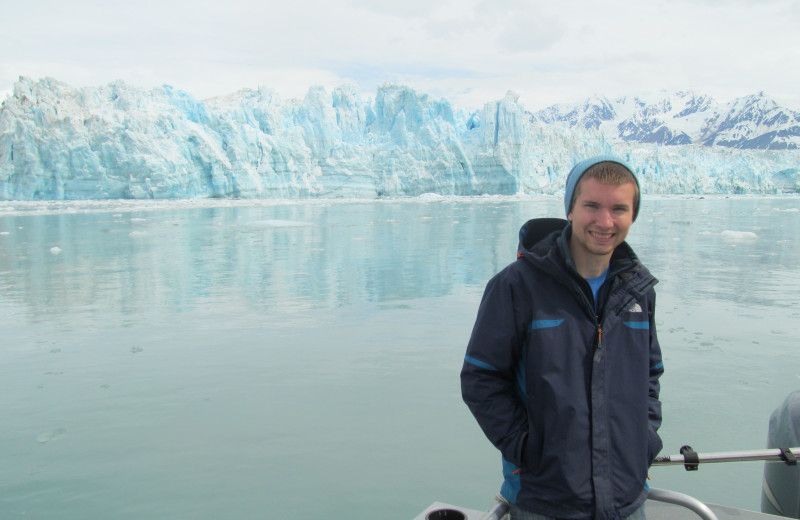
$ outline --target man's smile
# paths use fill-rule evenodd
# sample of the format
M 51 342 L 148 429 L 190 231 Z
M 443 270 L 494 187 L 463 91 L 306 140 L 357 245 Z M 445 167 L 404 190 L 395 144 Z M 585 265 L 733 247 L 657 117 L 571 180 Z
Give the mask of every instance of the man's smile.
M 589 234 L 596 239 L 602 241 L 610 239 L 614 237 L 615 233 L 610 232 L 590 231 L 589 230 Z

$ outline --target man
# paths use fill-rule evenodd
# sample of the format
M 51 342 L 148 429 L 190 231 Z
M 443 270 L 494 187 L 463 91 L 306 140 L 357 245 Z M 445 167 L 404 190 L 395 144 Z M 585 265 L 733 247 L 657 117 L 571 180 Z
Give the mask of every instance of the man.
M 535 239 L 537 220 L 530 221 L 521 229 L 518 259 L 488 281 L 461 371 L 462 396 L 489 440 L 502 452 L 504 478 L 501 494 L 511 505 L 512 519 L 643 519 L 648 467 L 663 445 L 656 431 L 662 422 L 658 379 L 664 370 L 655 325 L 655 280 L 624 240 L 639 211 L 639 186 L 632 169 L 618 159 L 602 155 L 577 164 L 566 179 L 565 208 L 569 223 L 562 221 L 563 229 Z

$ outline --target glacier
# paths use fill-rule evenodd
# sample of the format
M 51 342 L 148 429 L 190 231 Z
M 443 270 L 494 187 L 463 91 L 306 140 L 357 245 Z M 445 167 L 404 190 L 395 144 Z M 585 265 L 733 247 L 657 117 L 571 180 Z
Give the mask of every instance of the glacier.
M 283 99 L 270 88 L 247 89 L 203 101 L 168 85 L 145 91 L 118 81 L 102 87 L 75 88 L 50 77 L 38 80 L 21 77 L 0 108 L 0 200 L 40 200 L 351 197 L 368 198 L 418 196 L 423 194 L 468 195 L 561 194 L 568 169 L 577 161 L 595 154 L 614 154 L 627 160 L 637 171 L 643 192 L 658 194 L 772 194 L 800 192 L 800 115 L 761 95 L 722 106 L 709 98 L 683 93 L 652 104 L 630 99 L 611 101 L 601 97 L 581 104 L 557 106 L 537 113 L 528 112 L 513 92 L 476 110 L 456 109 L 448 102 L 397 84 L 380 85 L 374 97 L 363 97 L 357 85 L 347 84 L 329 90 L 312 86 L 303 99 Z

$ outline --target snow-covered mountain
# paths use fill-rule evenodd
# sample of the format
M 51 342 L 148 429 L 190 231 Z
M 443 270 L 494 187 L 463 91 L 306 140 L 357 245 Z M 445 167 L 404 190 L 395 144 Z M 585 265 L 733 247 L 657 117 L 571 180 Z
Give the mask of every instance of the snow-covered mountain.
M 554 124 L 565 124 L 571 128 L 596 129 L 612 140 L 674 146 L 693 144 L 744 149 L 777 150 L 796 150 L 800 148 L 800 112 L 780 105 L 777 101 L 761 93 L 739 98 L 729 103 L 719 103 L 708 96 L 684 91 L 673 93 L 660 93 L 647 99 L 642 97 L 622 98 L 611 101 L 601 96 L 595 96 L 577 104 L 557 105 L 530 115 L 531 120 Z
M 374 99 L 362 97 L 355 85 L 344 85 L 329 92 L 320 87 L 310 88 L 304 99 L 283 100 L 271 89 L 243 90 L 227 96 L 201 101 L 169 86 L 144 91 L 119 82 L 98 88 L 74 88 L 53 79 L 20 79 L 0 109 L 0 200 L 228 197 L 354 197 L 409 196 L 430 193 L 449 195 L 514 194 L 556 194 L 562 192 L 566 174 L 575 162 L 593 154 L 612 153 L 627 159 L 637 171 L 645 193 L 771 193 L 800 192 L 800 153 L 797 149 L 797 114 L 760 94 L 722 106 L 709 97 L 680 92 L 649 103 L 637 98 L 612 101 L 597 96 L 580 105 L 554 107 L 536 114 L 526 111 L 513 92 L 473 113 L 455 110 L 447 100 L 435 99 L 400 85 L 380 85 Z

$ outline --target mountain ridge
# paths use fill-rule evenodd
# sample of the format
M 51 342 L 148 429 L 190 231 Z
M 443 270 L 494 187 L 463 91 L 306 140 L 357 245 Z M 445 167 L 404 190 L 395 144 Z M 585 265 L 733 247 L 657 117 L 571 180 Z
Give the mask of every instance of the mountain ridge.
M 673 92 L 662 91 L 656 100 L 645 100 L 638 96 L 617 98 L 613 100 L 601 95 L 596 95 L 576 103 L 555 105 L 529 114 L 531 122 L 542 122 L 548 124 L 563 124 L 571 128 L 596 129 L 613 141 L 648 143 L 667 146 L 689 145 L 718 146 L 729 148 L 767 150 L 797 150 L 800 146 L 800 111 L 779 104 L 777 100 L 761 92 L 738 98 L 726 103 L 719 102 L 708 96 L 688 90 Z

